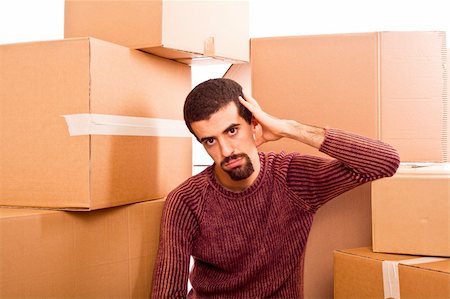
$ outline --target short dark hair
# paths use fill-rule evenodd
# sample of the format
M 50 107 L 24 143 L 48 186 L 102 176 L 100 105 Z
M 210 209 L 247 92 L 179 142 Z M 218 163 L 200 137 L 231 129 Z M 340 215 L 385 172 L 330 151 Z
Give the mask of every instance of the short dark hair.
M 238 113 L 247 123 L 251 124 L 252 115 L 250 111 L 239 102 L 239 96 L 243 97 L 242 86 L 233 80 L 224 78 L 218 78 L 216 79 L 210 79 L 199 84 L 190 92 L 186 98 L 184 105 L 184 120 L 190 132 L 197 137 L 193 131 L 191 125 L 194 122 L 204 120 L 208 120 L 212 115 L 231 102 L 234 102 L 238 108 Z

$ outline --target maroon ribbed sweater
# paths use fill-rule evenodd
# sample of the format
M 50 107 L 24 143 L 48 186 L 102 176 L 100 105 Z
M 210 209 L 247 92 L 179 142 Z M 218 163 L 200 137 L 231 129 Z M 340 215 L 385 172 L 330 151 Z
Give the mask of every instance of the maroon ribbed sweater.
M 367 182 L 394 174 L 399 164 L 398 154 L 392 147 L 384 143 L 335 129 L 328 129 L 320 150 L 335 159 L 328 159 L 295 153 L 288 154 L 260 153 L 261 171 L 253 184 L 241 192 L 232 192 L 223 188 L 216 180 L 212 166 L 182 184 L 168 195 L 162 219 L 159 253 L 155 268 L 152 298 L 183 298 L 187 296 L 190 256 L 194 258 L 195 263 L 190 276 L 192 287 L 189 298 L 303 298 L 303 261 L 307 238 L 317 209 L 329 200 L 350 189 Z

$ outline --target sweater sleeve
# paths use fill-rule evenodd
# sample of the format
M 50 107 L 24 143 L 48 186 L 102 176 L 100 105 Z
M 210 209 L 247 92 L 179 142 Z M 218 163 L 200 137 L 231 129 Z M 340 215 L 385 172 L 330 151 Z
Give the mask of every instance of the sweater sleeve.
M 399 166 L 400 160 L 398 153 L 392 146 L 381 141 L 372 139 L 344 131 L 335 129 L 327 129 L 325 135 L 325 139 L 319 150 L 332 158 L 330 159 L 304 155 L 300 155 L 292 159 L 287 180 L 287 184 L 293 191 L 299 195 L 302 200 L 315 210 L 331 199 L 345 192 L 362 184 L 378 179 L 394 175 Z
M 181 193 L 172 192 L 167 198 L 162 217 L 160 235 L 159 249 L 154 271 L 152 293 L 152 298 L 187 298 L 189 268 L 192 243 L 197 227 L 196 217 L 190 208 L 182 198 Z

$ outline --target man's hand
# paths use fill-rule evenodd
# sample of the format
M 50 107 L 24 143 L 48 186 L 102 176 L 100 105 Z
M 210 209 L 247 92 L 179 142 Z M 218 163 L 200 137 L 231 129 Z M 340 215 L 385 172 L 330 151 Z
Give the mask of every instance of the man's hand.
M 257 146 L 269 141 L 274 141 L 286 136 L 284 131 L 287 125 L 285 120 L 278 119 L 270 115 L 263 111 L 255 99 L 249 95 L 244 92 L 245 99 L 239 96 L 240 103 L 245 106 L 253 115 L 254 119 L 257 123 L 256 127 L 255 142 Z
M 311 126 L 299 123 L 296 121 L 291 120 L 279 119 L 263 111 L 256 100 L 248 94 L 244 92 L 244 98 L 239 97 L 240 103 L 246 107 L 253 115 L 254 119 L 257 123 L 256 127 L 255 142 L 257 146 L 269 141 L 274 141 L 284 137 L 291 138 L 319 149 L 325 137 L 325 131 L 323 128 Z

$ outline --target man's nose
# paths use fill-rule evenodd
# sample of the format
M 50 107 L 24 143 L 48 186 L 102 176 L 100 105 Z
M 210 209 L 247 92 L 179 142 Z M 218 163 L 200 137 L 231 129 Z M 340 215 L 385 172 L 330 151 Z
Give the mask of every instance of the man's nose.
M 233 145 L 229 142 L 225 140 L 222 140 L 218 143 L 220 143 L 220 147 L 222 155 L 225 157 L 231 156 L 233 154 L 234 150 Z

